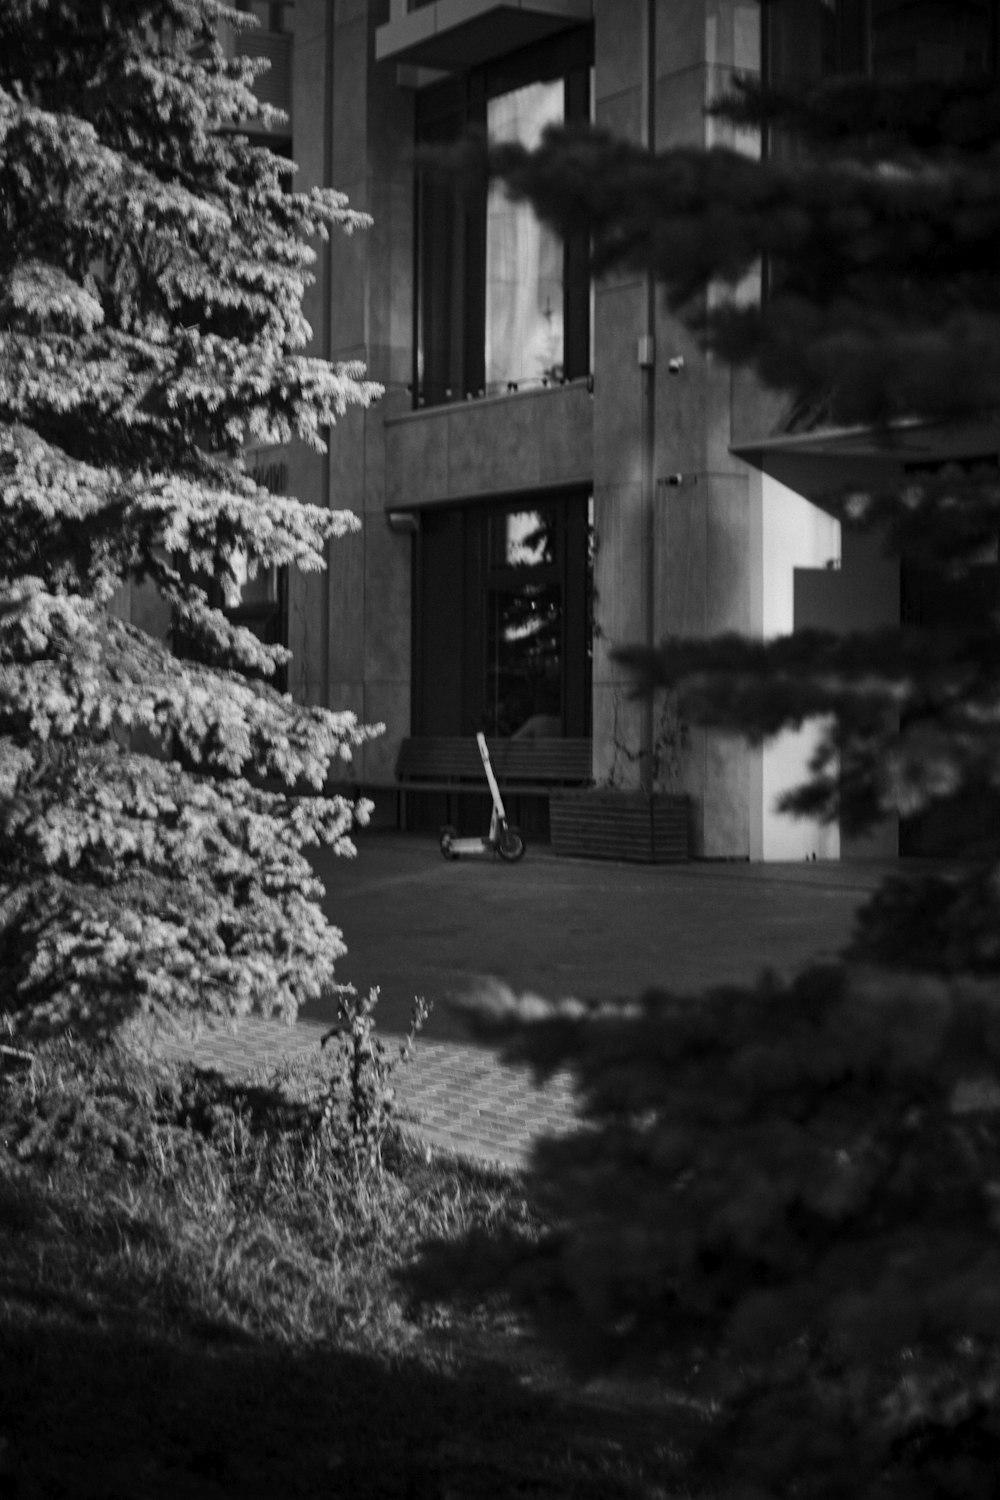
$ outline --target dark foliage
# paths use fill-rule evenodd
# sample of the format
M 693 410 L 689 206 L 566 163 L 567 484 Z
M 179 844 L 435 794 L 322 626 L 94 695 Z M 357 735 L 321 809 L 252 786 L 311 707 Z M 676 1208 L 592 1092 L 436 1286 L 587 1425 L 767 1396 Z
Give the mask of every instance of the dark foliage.
M 544 1073 L 566 1066 L 576 1077 L 584 1128 L 537 1146 L 529 1183 L 553 1230 L 538 1244 L 514 1241 L 428 1255 L 420 1290 L 439 1295 L 450 1276 L 473 1295 L 504 1286 L 581 1368 L 648 1360 L 718 1406 L 703 1473 L 711 1492 L 747 1500 L 994 1496 L 1000 1438 L 1000 1314 L 996 1186 L 1000 1169 L 1000 888 L 995 867 L 887 882 L 861 916 L 851 949 L 836 966 L 695 997 L 650 993 L 641 1003 L 595 1013 L 576 1003 L 513 1005 L 479 1017 L 484 1034 L 506 1039 L 507 1055 Z M 653 272 L 671 309 L 712 349 L 786 396 L 790 410 L 822 411 L 832 423 L 863 423 L 891 459 L 898 425 L 991 422 L 1000 405 L 999 92 L 993 84 L 841 80 L 804 90 L 746 85 L 714 111 L 738 126 L 768 127 L 798 146 L 761 158 L 724 148 L 653 153 L 598 131 L 550 131 L 539 148 L 469 145 L 463 170 L 495 174 L 560 230 L 591 235 L 595 271 Z M 996 590 L 997 471 L 978 440 L 967 458 L 892 483 L 843 485 L 824 499 L 845 526 L 870 531 L 907 557 L 940 598 L 950 590 L 950 625 L 839 635 L 809 630 L 768 642 L 726 636 L 621 650 L 640 694 L 669 689 L 685 721 L 762 740 L 815 719 L 825 726 L 806 782 L 783 805 L 861 832 L 882 818 L 988 803 L 1000 785 L 1000 652 Z M 748 295 L 762 260 L 771 268 L 764 300 Z

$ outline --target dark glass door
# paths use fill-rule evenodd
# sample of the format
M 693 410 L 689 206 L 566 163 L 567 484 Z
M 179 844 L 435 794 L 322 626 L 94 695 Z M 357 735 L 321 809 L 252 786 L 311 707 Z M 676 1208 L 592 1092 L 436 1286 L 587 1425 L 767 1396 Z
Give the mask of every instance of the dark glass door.
M 488 560 L 485 619 L 484 726 L 487 732 L 504 738 L 518 733 L 551 736 L 564 734 L 563 686 L 565 661 L 561 516 L 556 506 L 496 513 L 488 520 Z
M 443 508 L 423 513 L 418 543 L 414 613 L 413 733 L 421 735 L 473 735 L 482 728 L 489 738 L 587 736 L 591 729 L 591 550 L 589 544 L 589 494 L 579 493 L 502 504 Z M 489 809 L 484 795 L 446 809 L 444 798 L 420 798 L 414 810 L 417 822 L 432 827 L 450 817 L 476 829 Z M 525 802 L 511 813 L 536 837 L 545 829 L 544 805 Z

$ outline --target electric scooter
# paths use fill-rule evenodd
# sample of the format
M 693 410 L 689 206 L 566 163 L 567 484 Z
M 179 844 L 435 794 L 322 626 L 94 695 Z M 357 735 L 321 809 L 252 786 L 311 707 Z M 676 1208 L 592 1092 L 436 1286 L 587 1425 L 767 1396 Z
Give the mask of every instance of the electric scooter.
M 525 852 L 525 842 L 518 829 L 508 824 L 502 797 L 493 771 L 484 733 L 479 732 L 476 737 L 493 803 L 488 837 L 482 838 L 459 837 L 455 828 L 449 825 L 442 828 L 440 836 L 440 851 L 445 858 L 456 859 L 463 855 L 479 856 L 491 853 L 511 863 L 521 859 Z

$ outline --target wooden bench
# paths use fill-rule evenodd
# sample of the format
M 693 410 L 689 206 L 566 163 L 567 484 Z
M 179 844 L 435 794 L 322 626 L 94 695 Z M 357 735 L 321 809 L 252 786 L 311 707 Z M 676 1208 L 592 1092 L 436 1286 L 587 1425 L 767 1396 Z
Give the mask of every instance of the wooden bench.
M 512 797 L 547 797 L 552 787 L 588 785 L 592 782 L 592 741 L 588 738 L 486 738 L 492 764 L 501 792 Z M 407 827 L 406 793 L 443 792 L 449 799 L 456 794 L 480 792 L 489 795 L 485 775 L 475 736 L 453 737 L 410 737 L 402 740 L 396 766 L 396 784 L 402 795 L 402 827 Z

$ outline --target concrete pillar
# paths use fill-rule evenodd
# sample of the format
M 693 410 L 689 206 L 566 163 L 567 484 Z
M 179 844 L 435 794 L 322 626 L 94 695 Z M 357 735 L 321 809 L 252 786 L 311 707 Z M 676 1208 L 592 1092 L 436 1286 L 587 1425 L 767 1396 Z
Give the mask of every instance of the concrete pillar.
M 655 319 L 654 492 L 651 534 L 643 512 L 639 340 L 645 332 L 645 287 L 641 278 L 624 276 L 603 281 L 596 291 L 595 368 L 595 522 L 598 534 L 597 615 L 603 636 L 595 651 L 594 724 L 596 776 L 607 775 L 615 758 L 615 738 L 624 735 L 634 750 L 642 744 L 641 712 L 625 700 L 625 686 L 608 658 L 609 646 L 645 640 L 650 629 L 646 590 L 652 582 L 651 621 L 653 642 L 668 633 L 697 636 L 753 628 L 751 601 L 754 586 L 751 535 L 760 490 L 745 464 L 730 456 L 732 373 L 703 355 L 690 335 L 658 302 Z M 729 86 L 734 72 L 759 69 L 759 6 L 752 0 L 656 0 L 654 59 L 655 147 L 716 144 L 721 128 L 705 116 L 705 106 Z M 750 852 L 751 754 L 741 742 L 726 736 L 694 732 L 684 781 L 695 802 L 695 852 L 706 856 L 747 858 Z M 645 3 L 623 8 L 612 0 L 595 0 L 597 123 L 632 139 L 642 140 Z M 684 361 L 680 373 L 670 374 L 671 359 Z M 651 544 L 655 555 L 650 569 L 645 554 Z M 670 475 L 682 475 L 679 485 L 665 482 Z
M 335 708 L 351 708 L 366 722 L 385 721 L 389 733 L 355 758 L 358 778 L 391 778 L 398 740 L 410 730 L 410 538 L 389 532 L 384 514 L 386 414 L 405 408 L 411 341 L 409 299 L 398 292 L 410 284 L 412 260 L 412 115 L 409 94 L 396 88 L 392 69 L 374 67 L 373 33 L 387 7 L 364 0 L 297 0 L 294 74 L 296 186 L 327 185 L 346 191 L 352 207 L 372 214 L 374 227 L 349 236 L 335 231 L 329 243 L 318 245 L 317 283 L 307 293 L 306 313 L 314 330 L 313 352 L 336 361 L 360 360 L 388 392 L 381 403 L 367 412 L 352 408 L 330 432 L 328 456 L 318 458 L 298 449 L 290 458 L 290 490 L 301 498 L 356 513 L 363 530 L 330 544 L 326 575 L 294 575 L 290 581 L 290 642 L 295 653 L 290 685 L 297 698 Z
M 296 7 L 296 33 L 292 52 L 293 156 L 298 166 L 294 187 L 300 191 L 326 183 L 329 172 L 329 131 L 326 117 L 332 57 L 324 0 L 305 0 Z M 288 641 L 293 653 L 288 679 L 289 690 L 298 702 L 324 704 L 327 669 L 323 622 L 328 587 L 323 575 L 303 574 L 292 568 L 288 580 Z M 292 443 L 286 451 L 289 495 L 307 503 L 323 505 L 326 486 L 326 460 L 302 444 Z M 329 290 L 321 243 L 316 243 L 315 279 L 304 295 L 304 312 L 314 332 L 308 354 L 324 357 L 330 352 L 324 326 L 324 310 Z
M 594 520 L 597 542 L 595 562 L 595 622 L 593 702 L 594 773 L 598 782 L 613 778 L 628 786 L 638 781 L 638 763 L 628 758 L 641 748 L 643 729 L 641 709 L 627 698 L 627 680 L 610 659 L 611 648 L 644 638 L 647 604 L 646 571 L 643 562 L 643 509 L 641 427 L 642 379 L 637 348 L 646 328 L 645 278 L 635 273 L 618 273 L 602 279 L 595 288 L 593 342 L 595 354 L 594 441 Z M 643 132 L 643 48 L 644 2 L 623 6 L 615 0 L 595 0 L 595 122 L 619 136 L 639 142 Z

